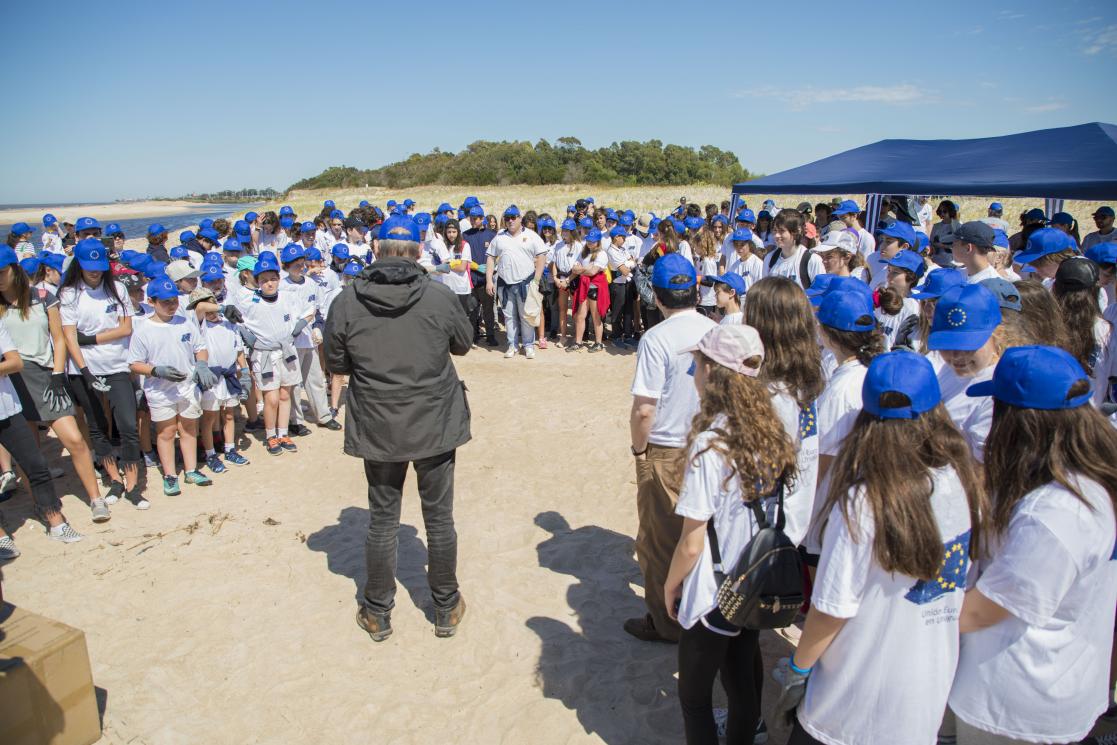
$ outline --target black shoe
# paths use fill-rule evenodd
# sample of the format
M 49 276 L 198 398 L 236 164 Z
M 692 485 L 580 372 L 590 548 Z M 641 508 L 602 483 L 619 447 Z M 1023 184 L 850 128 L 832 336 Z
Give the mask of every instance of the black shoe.
M 677 641 L 661 636 L 655 628 L 650 615 L 626 620 L 623 625 L 624 631 L 642 641 L 651 641 L 675 644 Z
M 392 633 L 390 613 L 379 614 L 369 611 L 362 606 L 358 611 L 356 618 L 358 625 L 368 633 L 371 639 L 375 642 L 381 642 L 387 639 Z
M 486 342 L 487 346 L 491 347 L 495 347 L 499 346 L 499 342 L 497 341 L 495 337 L 487 337 Z
M 459 595 L 459 599 L 454 608 L 447 610 L 435 609 L 435 636 L 443 638 L 450 637 L 454 635 L 464 616 L 466 611 L 466 604 L 463 596 Z
M 289 427 L 289 435 L 292 436 L 302 437 L 311 435 L 312 431 L 304 425 L 298 424 L 291 424 Z
M 264 425 L 261 417 L 254 420 L 247 421 L 244 426 L 244 431 L 248 432 L 264 430 Z
M 331 419 L 324 423 L 320 423 L 318 426 L 325 429 L 332 431 L 338 431 L 342 429 L 342 425 L 335 419 Z

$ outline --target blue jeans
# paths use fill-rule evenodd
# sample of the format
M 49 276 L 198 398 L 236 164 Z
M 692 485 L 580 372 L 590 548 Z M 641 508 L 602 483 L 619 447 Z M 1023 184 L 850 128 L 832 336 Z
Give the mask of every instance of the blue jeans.
M 508 349 L 516 349 L 518 339 L 523 347 L 533 347 L 535 342 L 535 328 L 523 322 L 522 315 L 526 298 L 527 286 L 533 278 L 529 278 L 520 283 L 510 284 L 499 281 L 497 285 L 498 298 L 505 317 L 508 345 Z

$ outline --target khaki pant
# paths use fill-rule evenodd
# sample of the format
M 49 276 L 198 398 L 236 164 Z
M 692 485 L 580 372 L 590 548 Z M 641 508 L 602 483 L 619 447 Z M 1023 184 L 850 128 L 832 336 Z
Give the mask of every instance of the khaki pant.
M 678 641 L 682 629 L 667 614 L 663 592 L 673 554 L 681 534 L 683 519 L 674 512 L 681 486 L 685 463 L 685 450 L 649 444 L 645 460 L 636 459 L 638 526 L 636 542 L 637 559 L 644 578 L 645 602 L 656 630 L 663 638 Z

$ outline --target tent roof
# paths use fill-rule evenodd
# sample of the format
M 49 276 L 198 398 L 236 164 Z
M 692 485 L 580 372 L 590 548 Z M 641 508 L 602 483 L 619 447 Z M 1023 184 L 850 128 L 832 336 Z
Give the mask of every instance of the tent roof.
M 1117 125 L 1102 123 L 1087 124 L 970 140 L 884 140 L 769 176 L 734 185 L 734 194 L 837 194 L 845 193 L 930 194 L 1017 197 L 1047 197 L 1104 200 L 1117 198 Z

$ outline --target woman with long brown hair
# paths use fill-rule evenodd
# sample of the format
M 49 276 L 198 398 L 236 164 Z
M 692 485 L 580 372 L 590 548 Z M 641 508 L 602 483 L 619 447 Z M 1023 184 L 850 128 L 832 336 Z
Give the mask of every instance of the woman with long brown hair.
M 1059 346 L 1064 343 L 1067 335 L 1066 327 L 1057 303 L 1052 294 L 1037 279 L 1023 279 L 1013 283 L 1019 296 L 1021 307 L 1020 312 L 1002 311 L 1003 321 L 1003 331 L 1002 352 L 1009 347 L 1031 345 Z
M 593 326 L 594 342 L 588 346 L 591 353 L 604 350 L 603 340 L 604 326 L 602 319 L 610 307 L 609 291 L 606 271 L 608 262 L 607 253 L 602 247 L 603 236 L 599 230 L 595 228 L 589 231 L 582 251 L 572 271 L 578 278 L 578 285 L 574 296 L 575 318 L 575 331 L 574 342 L 567 347 L 567 351 L 577 350 L 585 328 L 587 315 L 589 315 Z
M 1085 371 L 1069 352 L 1054 347 L 1026 346 L 1006 350 L 991 380 L 971 387 L 970 395 L 994 398 L 993 421 L 986 448 L 985 479 L 990 491 L 987 555 L 981 558 L 977 583 L 967 591 L 960 618 L 961 652 L 949 703 L 958 721 L 958 743 L 1077 742 L 1086 736 L 1110 702 L 1108 679 L 1117 590 L 1117 556 L 1115 552 L 1117 488 L 1117 433 L 1091 404 L 1091 385 Z
M 796 477 L 796 449 L 774 410 L 768 386 L 759 379 L 765 349 L 756 330 L 743 324 L 714 327 L 692 348 L 694 384 L 700 395 L 700 407 L 692 422 L 687 444 L 687 460 L 676 511 L 684 523 L 664 587 L 666 607 L 683 629 L 679 642 L 679 693 L 687 745 L 717 745 L 718 739 L 712 706 L 712 688 L 719 671 L 729 701 L 725 743 L 732 745 L 752 744 L 760 717 L 760 703 L 755 676 L 755 657 L 759 654 L 758 631 L 732 626 L 717 609 L 715 567 L 706 534 L 711 528 L 716 536 L 723 568 L 735 566 L 758 527 L 748 503 L 768 497 Z
M 935 374 L 928 360 L 912 352 L 901 350 L 876 357 L 869 366 L 863 385 L 863 406 L 831 469 L 823 513 L 823 548 L 807 618 L 795 654 L 777 666 L 777 678 L 783 685 L 776 711 L 791 711 L 801 701 L 789 745 L 813 745 L 817 743 L 934 743 L 953 679 L 958 653 L 958 624 L 970 557 L 978 554 L 984 493 L 967 445 L 944 410 Z
M 1073 355 L 1093 379 L 1095 392 L 1099 395 L 1096 401 L 1101 402 L 1107 385 L 1108 362 L 1106 358 L 1112 327 L 1109 321 L 1103 318 L 1099 302 L 1098 282 L 1099 276 L 1097 266 L 1091 261 L 1083 257 L 1075 257 L 1062 262 L 1057 269 L 1052 287 L 1052 293 L 1066 327 L 1067 334 L 1059 345 Z

